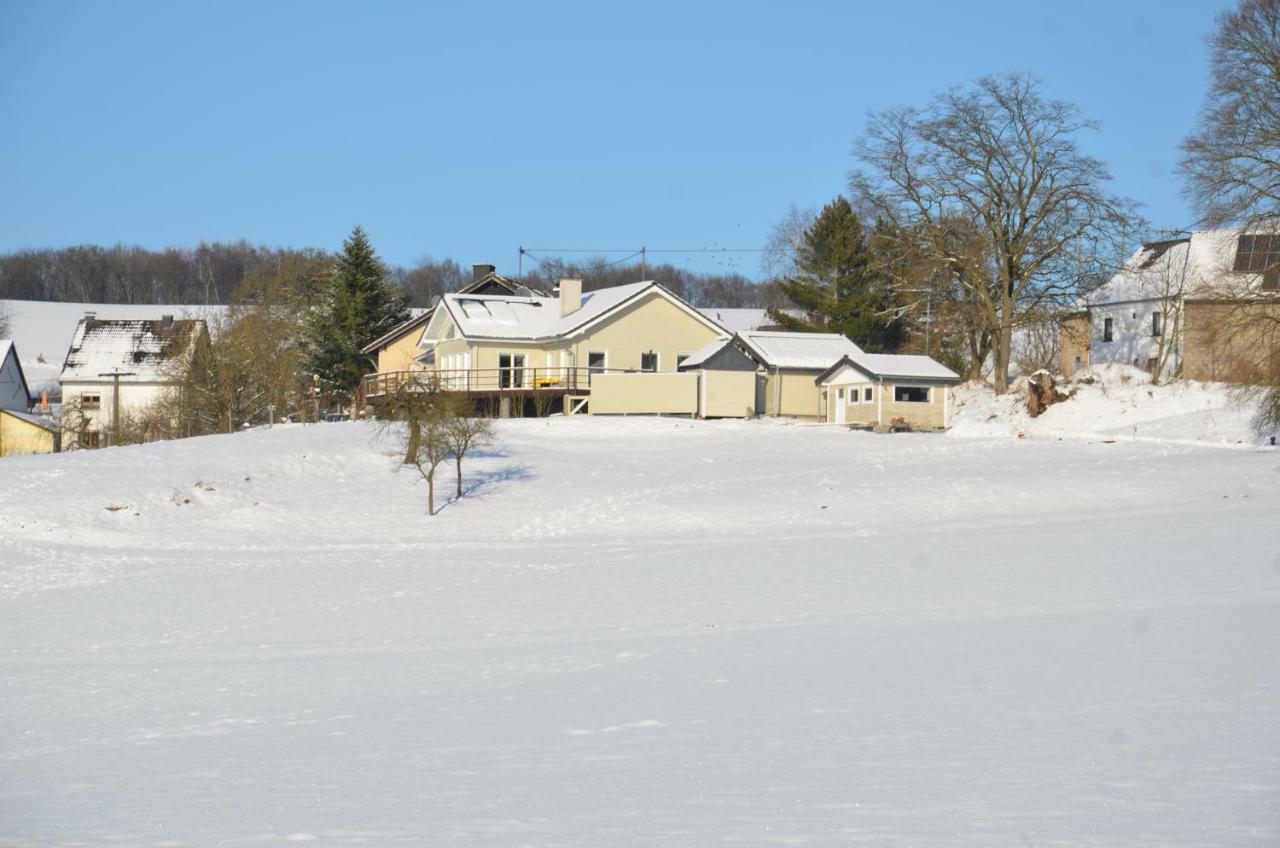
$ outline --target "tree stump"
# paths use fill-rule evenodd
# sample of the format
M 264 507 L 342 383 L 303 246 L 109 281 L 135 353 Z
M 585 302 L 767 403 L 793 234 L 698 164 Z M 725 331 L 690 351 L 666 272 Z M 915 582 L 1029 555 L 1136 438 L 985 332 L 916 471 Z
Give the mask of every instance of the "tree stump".
M 1047 410 L 1051 405 L 1067 399 L 1068 395 L 1057 389 L 1053 375 L 1046 370 L 1041 369 L 1030 375 L 1027 381 L 1027 408 L 1031 418 L 1037 418 Z

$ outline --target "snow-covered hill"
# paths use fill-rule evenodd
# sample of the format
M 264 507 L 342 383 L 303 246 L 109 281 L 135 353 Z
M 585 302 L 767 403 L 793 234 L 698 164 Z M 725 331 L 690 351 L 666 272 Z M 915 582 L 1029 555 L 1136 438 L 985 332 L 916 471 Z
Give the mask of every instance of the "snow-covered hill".
M 1228 384 L 1177 380 L 1155 386 L 1146 372 L 1129 366 L 1109 364 L 1082 371 L 1059 388 L 1072 395 L 1069 400 L 1053 405 L 1040 418 L 1030 419 L 1025 407 L 1025 395 L 1020 389 L 1001 396 L 982 383 L 967 383 L 955 389 L 950 435 L 961 437 L 1015 436 L 1104 440 L 1116 439 L 1172 443 L 1254 446 L 1268 443 L 1271 434 L 1260 434 L 1252 427 L 1257 401 L 1240 396 L 1239 388 Z
M 572 418 L 500 423 L 500 443 L 468 465 L 471 496 L 427 519 L 422 491 L 369 424 L 326 424 L 63 455 L 4 459 L 0 476 L 0 845 L 769 845 L 1260 845 L 1280 842 L 1280 656 L 1280 568 L 1275 517 L 1280 506 L 1280 453 L 1139 442 L 867 434 L 785 423 Z

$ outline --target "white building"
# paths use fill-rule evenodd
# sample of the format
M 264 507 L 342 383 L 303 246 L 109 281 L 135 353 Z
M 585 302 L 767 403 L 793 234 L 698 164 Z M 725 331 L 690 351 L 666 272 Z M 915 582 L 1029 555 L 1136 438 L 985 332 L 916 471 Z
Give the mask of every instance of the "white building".
M 1161 358 L 1165 359 L 1161 377 L 1176 375 L 1187 356 L 1188 329 L 1200 340 L 1205 336 L 1195 327 L 1213 315 L 1209 305 L 1272 298 L 1280 291 L 1280 236 L 1227 229 L 1189 233 L 1186 237 L 1145 243 L 1113 278 L 1086 299 L 1089 318 L 1088 358 L 1091 364 L 1125 364 L 1153 371 Z M 1187 376 L 1203 379 L 1212 352 L 1195 349 Z
M 87 421 L 80 433 L 63 432 L 64 449 L 105 446 L 114 423 L 128 415 L 139 413 L 163 397 L 168 390 L 177 384 L 176 368 L 191 352 L 196 341 L 207 333 L 206 321 L 199 319 L 175 320 L 172 315 L 164 315 L 158 320 L 99 319 L 87 313 L 77 326 L 60 375 L 64 419 L 68 419 L 67 410 L 80 410 Z

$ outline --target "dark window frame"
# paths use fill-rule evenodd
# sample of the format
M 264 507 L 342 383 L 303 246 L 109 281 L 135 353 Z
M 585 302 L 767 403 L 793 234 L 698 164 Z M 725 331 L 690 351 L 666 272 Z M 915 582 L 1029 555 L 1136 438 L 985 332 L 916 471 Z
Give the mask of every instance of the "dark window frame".
M 1102 342 L 1114 342 L 1114 318 L 1110 317 L 1104 317 Z
M 929 403 L 931 395 L 929 387 L 925 386 L 899 385 L 894 385 L 894 403 Z M 919 395 L 923 393 L 922 397 Z
M 641 352 L 640 359 L 640 371 L 648 373 L 657 373 L 659 364 L 659 354 L 652 350 Z M 651 360 L 651 367 L 646 367 L 646 360 Z
M 1162 336 L 1163 332 L 1163 313 L 1158 310 L 1152 312 L 1152 337 L 1158 338 Z

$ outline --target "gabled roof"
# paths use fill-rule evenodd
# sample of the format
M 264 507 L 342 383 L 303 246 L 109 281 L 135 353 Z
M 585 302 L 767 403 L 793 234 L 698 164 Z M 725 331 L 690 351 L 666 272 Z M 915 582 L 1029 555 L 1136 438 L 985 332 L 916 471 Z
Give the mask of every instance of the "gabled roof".
M 0 339 L 0 372 L 4 371 L 4 364 L 11 356 L 15 366 L 24 402 L 29 402 L 31 396 L 29 387 L 14 341 L 7 339 Z
M 1193 232 L 1181 238 L 1149 242 L 1142 245 L 1110 280 L 1085 298 L 1086 305 L 1095 306 L 1174 297 L 1237 297 L 1257 292 L 1262 274 L 1234 271 L 1240 236 L 1253 234 L 1238 228 Z
M 738 332 L 736 337 L 757 360 L 768 367 L 822 371 L 843 356 L 862 355 L 861 349 L 845 336 L 838 334 L 771 331 Z
M 458 294 L 468 294 L 481 292 L 487 290 L 489 294 L 494 294 L 494 289 L 502 290 L 509 295 L 519 295 L 524 288 L 533 297 L 546 297 L 545 293 L 528 289 L 506 278 L 495 271 L 491 271 L 459 289 Z M 361 349 L 361 353 L 366 354 L 374 353 L 388 344 L 398 340 L 407 334 L 419 328 L 425 328 L 436 310 L 434 305 L 420 311 L 412 317 L 393 328 Z
M 446 314 L 452 319 L 460 334 L 466 338 L 529 341 L 548 341 L 570 336 L 651 294 L 665 298 L 717 332 L 724 332 L 723 328 L 655 281 L 643 281 L 582 293 L 580 308 L 561 318 L 559 299 L 536 296 L 499 296 L 458 293 L 446 295 L 437 310 L 438 314 Z
M 430 321 L 435 308 L 429 308 L 423 310 L 418 314 L 396 326 L 361 349 L 361 353 L 366 354 L 375 353 L 381 348 L 418 328 L 424 327 Z
M 78 323 L 59 378 L 63 381 L 106 380 L 100 375 L 118 372 L 131 374 L 120 378 L 121 382 L 169 382 L 172 378 L 168 368 L 176 359 L 187 354 L 200 334 L 205 333 L 205 321 L 201 319 L 155 320 L 103 320 L 85 317 Z
M 731 333 L 762 330 L 779 327 L 778 323 L 770 316 L 768 308 L 738 308 L 700 307 L 699 311 L 722 326 Z M 797 309 L 782 309 L 782 311 L 797 318 L 802 318 L 804 313 Z
M 853 368 L 873 379 L 901 379 L 948 383 L 960 383 L 960 376 L 931 357 L 920 355 L 869 354 L 861 353 L 854 356 L 845 355 L 816 378 L 815 382 L 820 385 L 828 381 L 845 367 Z

